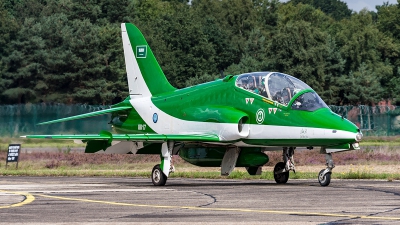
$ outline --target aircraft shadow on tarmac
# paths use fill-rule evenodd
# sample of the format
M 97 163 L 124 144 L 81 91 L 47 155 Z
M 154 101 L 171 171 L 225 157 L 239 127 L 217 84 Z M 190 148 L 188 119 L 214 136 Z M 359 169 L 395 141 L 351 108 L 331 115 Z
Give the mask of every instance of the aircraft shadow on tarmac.
M 319 186 L 318 181 L 316 180 L 304 180 L 298 181 L 291 183 L 289 182 L 285 184 L 278 184 L 273 181 L 267 180 L 252 181 L 246 180 L 229 180 L 217 179 L 213 180 L 205 179 L 179 179 L 175 180 L 170 178 L 168 185 L 163 186 L 164 188 L 173 187 L 193 187 L 216 186 L 258 186 L 267 187 L 265 186 L 274 187 L 285 187 L 308 186 Z M 132 181 L 120 182 L 112 182 L 115 184 L 126 186 L 153 186 L 151 182 L 136 181 L 133 178 Z

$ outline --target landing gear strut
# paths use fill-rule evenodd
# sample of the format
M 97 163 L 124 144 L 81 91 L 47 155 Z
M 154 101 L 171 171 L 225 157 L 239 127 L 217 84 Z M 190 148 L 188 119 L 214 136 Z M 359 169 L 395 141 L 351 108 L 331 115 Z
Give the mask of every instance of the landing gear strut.
M 335 166 L 334 165 L 331 153 L 326 153 L 325 159 L 326 157 L 326 162 L 327 168 L 323 170 L 320 171 L 318 176 L 318 180 L 321 186 L 327 186 L 330 184 L 331 178 L 332 170 Z
M 152 183 L 156 186 L 164 186 L 170 173 L 174 173 L 175 169 L 172 163 L 172 159 L 174 144 L 174 142 L 170 141 L 162 143 L 160 158 L 161 156 L 161 164 L 158 164 L 153 167 L 151 178 L 152 178 Z
M 289 171 L 292 170 L 295 172 L 295 167 L 293 158 L 294 152 L 295 147 L 284 147 L 283 150 L 283 161 L 285 162 L 280 162 L 275 165 L 274 170 L 274 178 L 276 182 L 276 183 L 281 184 L 287 183 L 287 182 L 289 178 Z

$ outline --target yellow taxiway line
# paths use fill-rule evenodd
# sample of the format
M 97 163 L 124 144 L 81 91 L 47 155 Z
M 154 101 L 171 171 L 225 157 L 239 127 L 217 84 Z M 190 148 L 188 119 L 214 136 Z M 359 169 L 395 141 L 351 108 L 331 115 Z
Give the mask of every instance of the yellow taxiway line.
M 15 192 L 0 190 L 0 192 L 4 193 L 17 195 L 21 195 L 25 197 L 25 199 L 21 202 L 14 204 L 2 206 L 0 206 L 0 209 L 16 207 L 22 206 L 30 203 L 34 201 L 35 199 L 35 198 L 32 194 L 20 192 Z
M 115 202 L 95 200 L 76 198 L 72 198 L 56 196 L 45 195 L 41 194 L 35 194 L 41 197 L 72 201 L 88 202 L 95 203 L 114 205 L 127 206 L 138 207 L 159 208 L 182 209 L 196 210 L 211 211 L 221 211 L 244 212 L 262 213 L 275 214 L 296 215 L 311 216 L 315 216 L 338 217 L 356 219 L 364 219 L 387 220 L 399 220 L 400 222 L 400 217 L 391 217 L 369 216 L 360 215 L 340 214 L 326 213 L 310 212 L 288 211 L 266 210 L 249 209 L 231 208 L 207 208 L 192 206 L 176 206 L 158 205 L 138 204 Z M 0 206 L 0 209 L 16 207 L 22 206 L 30 203 L 34 201 L 35 197 L 29 193 L 19 192 L 15 192 L 0 190 L 0 192 L 10 194 L 21 195 L 25 197 L 23 201 L 15 204 Z
M 63 200 L 75 201 L 97 203 L 115 205 L 125 206 L 140 207 L 157 208 L 184 209 L 194 210 L 213 211 L 222 211 L 245 212 L 262 213 L 275 214 L 296 215 L 311 216 L 315 216 L 338 217 L 356 219 L 365 219 L 386 220 L 399 220 L 400 222 L 400 217 L 391 217 L 369 216 L 360 215 L 338 214 L 327 213 L 309 212 L 287 211 L 265 210 L 250 209 L 230 208 L 207 208 L 192 206 L 175 206 L 159 205 L 137 204 L 125 203 L 105 201 L 94 200 L 77 198 L 72 198 L 46 195 L 36 194 L 36 196 L 47 198 L 51 198 Z

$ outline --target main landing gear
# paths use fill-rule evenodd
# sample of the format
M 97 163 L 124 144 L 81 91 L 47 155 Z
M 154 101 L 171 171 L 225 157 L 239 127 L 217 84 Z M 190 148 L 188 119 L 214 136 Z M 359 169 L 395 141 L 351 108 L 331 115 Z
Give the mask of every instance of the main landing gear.
M 161 164 L 154 165 L 151 176 L 152 182 L 155 186 L 164 186 L 166 183 L 169 174 L 174 172 L 175 170 L 174 166 L 172 164 L 172 159 L 174 144 L 174 142 L 170 141 L 162 143 L 160 158 L 161 156 Z
M 285 162 L 280 162 L 275 165 L 274 170 L 274 178 L 276 182 L 276 183 L 281 184 L 287 183 L 287 182 L 289 178 L 289 171 L 292 170 L 295 172 L 295 167 L 293 158 L 294 152 L 295 147 L 284 147 L 283 150 L 283 161 Z

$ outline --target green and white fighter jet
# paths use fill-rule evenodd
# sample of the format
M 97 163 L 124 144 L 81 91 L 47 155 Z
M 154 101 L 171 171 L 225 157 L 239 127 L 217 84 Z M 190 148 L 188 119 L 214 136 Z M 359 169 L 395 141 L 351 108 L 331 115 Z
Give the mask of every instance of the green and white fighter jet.
M 85 153 L 103 152 L 108 153 L 159 154 L 162 162 L 153 167 L 151 178 L 154 185 L 159 186 L 165 185 L 168 175 L 175 170 L 171 161 L 173 155 L 178 155 L 186 161 L 197 166 L 210 167 L 221 167 L 221 175 L 229 175 L 235 167 L 245 167 L 250 175 L 260 174 L 262 166 L 270 160 L 265 152 L 283 150 L 283 162 L 278 162 L 273 170 L 276 183 L 287 183 L 289 176 L 289 170 L 295 171 L 293 156 L 296 147 L 321 147 L 321 153 L 326 154 L 327 168 L 320 171 L 318 179 L 322 186 L 329 185 L 334 166 L 331 153 L 357 149 L 362 138 L 362 134 L 358 127 L 346 119 L 332 112 L 315 91 L 299 79 L 279 72 L 257 72 L 238 75 L 229 75 L 222 79 L 177 90 L 169 83 L 140 30 L 132 24 L 121 23 L 123 45 L 129 89 L 129 96 L 122 102 L 112 106 L 108 109 L 42 123 L 48 124 L 90 117 L 108 113 L 112 114 L 111 124 L 113 133 L 102 131 L 98 134 L 66 135 L 28 135 L 23 137 L 33 138 L 69 139 L 86 143 Z

